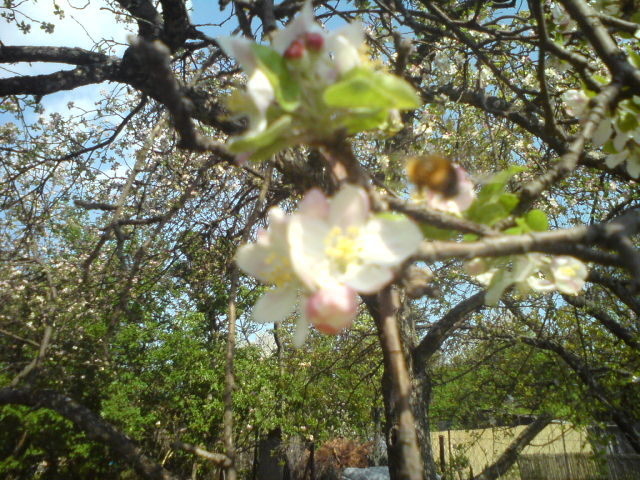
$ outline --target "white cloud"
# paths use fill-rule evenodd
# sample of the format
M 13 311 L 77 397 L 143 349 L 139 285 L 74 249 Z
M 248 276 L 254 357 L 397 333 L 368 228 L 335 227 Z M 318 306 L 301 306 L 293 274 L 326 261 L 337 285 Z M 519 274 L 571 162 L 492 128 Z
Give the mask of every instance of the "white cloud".
M 76 47 L 94 51 L 99 50 L 112 55 L 122 55 L 127 45 L 127 37 L 137 26 L 119 22 L 107 3 L 99 0 L 60 0 L 56 2 L 65 13 L 62 19 L 54 14 L 54 2 L 43 1 L 37 2 L 32 0 L 22 4 L 17 10 L 16 18 L 31 24 L 31 31 L 25 35 L 14 23 L 0 22 L 0 39 L 6 46 L 53 46 Z M 48 113 L 57 112 L 63 115 L 68 114 L 67 103 L 72 101 L 77 105 L 87 109 L 95 108 L 93 103 L 99 98 L 100 90 L 111 87 L 105 84 L 91 85 L 68 91 L 62 91 L 45 97 L 42 102 Z M 75 68 L 75 65 L 36 62 L 0 65 L 0 77 L 9 77 L 17 75 L 41 75 Z M 30 22 L 29 18 L 35 20 L 54 24 L 55 28 L 51 34 L 46 33 L 36 22 Z
M 96 42 L 100 42 L 104 39 L 114 41 L 120 44 L 126 44 L 126 36 L 132 31 L 125 24 L 117 21 L 115 16 L 106 2 L 85 0 L 72 1 L 66 0 L 57 1 L 65 16 L 61 19 L 54 14 L 54 2 L 37 2 L 32 0 L 21 5 L 17 10 L 16 18 L 32 24 L 31 31 L 27 34 L 22 33 L 13 22 L 3 26 L 0 38 L 5 45 L 40 45 L 78 47 L 93 50 L 97 49 Z M 52 23 L 55 27 L 53 33 L 47 34 L 36 22 L 29 22 L 29 18 L 42 22 Z M 125 47 L 120 46 L 115 48 L 121 52 Z M 108 46 L 102 43 L 103 48 Z

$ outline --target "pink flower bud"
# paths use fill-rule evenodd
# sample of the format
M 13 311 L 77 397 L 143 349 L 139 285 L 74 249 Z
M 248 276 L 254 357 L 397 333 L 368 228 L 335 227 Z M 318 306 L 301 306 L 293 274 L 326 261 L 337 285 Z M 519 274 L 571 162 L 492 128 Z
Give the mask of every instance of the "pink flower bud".
M 304 55 L 305 51 L 305 45 L 303 41 L 299 39 L 292 41 L 289 47 L 285 50 L 284 55 L 285 58 L 290 60 L 293 59 L 300 59 Z
M 326 287 L 314 293 L 307 299 L 306 306 L 306 313 L 309 321 L 321 332 L 327 334 L 337 334 L 342 330 L 351 326 L 356 316 L 358 304 L 356 291 L 350 287 L 341 284 L 333 286 Z
M 323 48 L 325 40 L 323 35 L 319 33 L 315 33 L 307 32 L 304 37 L 304 41 L 307 48 L 312 51 L 319 51 Z

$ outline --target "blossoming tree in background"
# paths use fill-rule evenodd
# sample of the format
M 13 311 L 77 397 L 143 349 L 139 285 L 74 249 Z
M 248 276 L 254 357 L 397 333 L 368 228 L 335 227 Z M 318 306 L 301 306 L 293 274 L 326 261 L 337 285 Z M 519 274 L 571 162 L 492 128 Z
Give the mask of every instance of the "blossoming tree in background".
M 534 385 L 557 385 L 556 379 L 515 376 L 513 388 L 493 399 L 495 410 L 535 417 L 502 458 L 475 475 L 476 479 L 496 479 L 508 471 L 522 449 L 554 416 L 575 421 L 612 421 L 639 454 L 637 394 L 639 289 L 640 57 L 638 14 L 608 2 L 575 0 L 507 4 L 495 2 L 295 3 L 219 2 L 233 28 L 212 25 L 183 1 L 160 1 L 161 9 L 148 2 L 117 2 L 114 13 L 138 34 L 127 46 L 104 38 L 92 49 L 1 44 L 0 63 L 25 65 L 26 75 L 9 72 L 0 80 L 3 112 L 16 120 L 2 126 L 2 271 L 8 299 L 0 308 L 1 367 L 0 403 L 52 409 L 107 446 L 144 478 L 163 478 L 198 473 L 198 463 L 157 464 L 91 409 L 148 443 L 156 458 L 196 454 L 226 471 L 227 479 L 249 474 L 241 456 L 278 432 L 292 437 L 351 432 L 349 423 L 335 427 L 354 395 L 315 391 L 313 400 L 305 397 L 331 368 L 334 354 L 360 366 L 370 363 L 381 369 L 386 441 L 392 479 L 435 479 L 438 471 L 430 442 L 431 403 L 455 416 L 458 400 L 443 408 L 439 394 L 450 390 L 433 379 L 477 371 L 493 357 L 476 352 L 510 350 L 498 366 L 506 371 L 564 372 L 570 380 L 557 389 L 541 390 Z M 144 398 L 146 389 L 164 397 L 151 372 L 189 363 L 190 336 L 207 338 L 216 362 L 193 351 L 193 383 L 188 374 L 169 382 L 179 394 L 160 409 Z M 45 112 L 43 96 L 104 81 L 115 87 L 91 108 L 68 103 L 69 114 Z M 35 20 L 10 1 L 2 18 L 26 34 Z M 245 345 L 272 336 L 276 353 L 264 353 L 265 373 Z M 66 63 L 75 67 L 48 74 L 29 70 L 28 62 Z M 286 372 L 320 366 L 297 391 Z M 359 364 L 345 344 L 377 352 Z M 152 323 L 154 336 L 134 333 Z M 222 450 L 214 453 L 198 449 L 191 442 Z M 118 405 L 142 405 L 136 414 Z M 545 354 L 552 359 L 553 369 L 543 367 Z M 379 351 L 366 341 L 376 334 Z M 56 4 L 55 17 L 66 17 Z

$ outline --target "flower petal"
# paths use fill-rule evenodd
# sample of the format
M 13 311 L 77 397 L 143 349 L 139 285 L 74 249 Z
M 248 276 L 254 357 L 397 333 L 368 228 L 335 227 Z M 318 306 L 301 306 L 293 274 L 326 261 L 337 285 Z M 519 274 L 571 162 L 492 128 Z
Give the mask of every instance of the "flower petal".
M 300 317 L 297 321 L 293 338 L 293 346 L 296 348 L 300 348 L 304 343 L 308 335 L 309 329 L 309 323 L 306 317 L 302 313 Z
M 289 288 L 276 288 L 265 293 L 260 298 L 255 304 L 252 313 L 253 320 L 259 323 L 274 323 L 283 321 L 294 311 L 297 301 L 297 293 L 295 288 L 287 287 Z
M 308 298 L 305 307 L 308 320 L 321 332 L 327 334 L 337 334 L 344 329 L 352 325 L 357 313 L 358 301 L 356 291 L 345 285 L 337 284 L 322 289 L 316 292 Z
M 485 304 L 488 306 L 495 306 L 506 289 L 514 283 L 513 278 L 510 272 L 502 270 L 497 272 L 492 278 L 491 283 L 487 289 L 485 297 Z
M 270 283 L 271 279 L 270 273 L 273 268 L 269 258 L 273 253 L 271 247 L 265 244 L 255 243 L 253 244 L 246 244 L 239 247 L 236 253 L 235 260 L 239 268 L 246 273 L 255 277 L 263 283 Z
M 365 224 L 369 216 L 370 211 L 368 198 L 366 192 L 362 188 L 352 185 L 347 184 L 335 195 L 331 201 L 329 220 L 329 225 L 337 225 L 345 230 L 351 227 L 359 227 Z
M 249 75 L 255 69 L 257 64 L 256 57 L 252 49 L 253 41 L 243 37 L 231 36 L 216 37 L 216 41 L 226 55 L 235 59 L 242 69 Z
M 293 269 L 305 286 L 310 290 L 314 290 L 324 284 L 331 282 L 328 260 L 325 252 L 326 248 L 325 241 L 329 232 L 329 224 L 319 219 L 298 214 L 293 214 L 289 222 L 288 237 L 291 263 Z
M 640 157 L 637 154 L 629 156 L 627 159 L 627 170 L 629 174 L 632 178 L 637 179 L 640 177 Z
M 327 41 L 327 48 L 333 52 L 335 64 L 337 69 L 341 75 L 360 65 L 361 61 L 359 49 L 364 41 L 364 32 L 361 22 L 355 21 L 339 29 L 328 36 Z
M 298 208 L 299 213 L 306 216 L 312 216 L 325 219 L 329 216 L 330 204 L 327 198 L 321 190 L 317 188 L 313 188 L 307 192 L 299 203 Z
M 251 132 L 254 133 L 265 130 L 267 125 L 266 112 L 268 108 L 275 99 L 275 94 L 274 89 L 264 72 L 260 69 L 256 69 L 250 74 L 247 86 L 247 92 L 254 104 L 259 114 L 254 116 L 256 125 L 251 125 Z
M 555 290 L 556 286 L 552 282 L 545 278 L 541 277 L 533 276 L 527 277 L 527 282 L 530 288 L 533 290 L 541 292 L 549 292 Z
M 382 217 L 376 217 L 367 222 L 361 237 L 362 250 L 361 257 L 364 262 L 395 267 L 415 253 L 423 239 L 422 233 L 416 224 L 403 215 L 386 215 Z
M 391 268 L 384 266 L 369 264 L 357 265 L 359 264 L 350 264 L 341 279 L 345 284 L 351 287 L 359 293 L 366 294 L 372 294 L 378 292 L 393 280 L 394 274 Z
M 599 146 L 603 145 L 606 141 L 610 138 L 613 131 L 611 119 L 609 118 L 603 118 L 600 122 L 598 126 L 595 130 L 592 136 L 592 141 L 594 145 Z

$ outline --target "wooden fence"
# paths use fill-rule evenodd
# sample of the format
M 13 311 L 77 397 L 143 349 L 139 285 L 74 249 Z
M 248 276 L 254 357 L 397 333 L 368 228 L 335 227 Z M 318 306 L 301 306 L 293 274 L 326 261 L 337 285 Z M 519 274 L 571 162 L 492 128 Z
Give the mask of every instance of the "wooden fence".
M 521 455 L 518 461 L 520 480 L 640 480 L 640 455 L 632 454 L 625 454 L 596 456 L 592 454 L 578 453 L 570 453 L 566 454 L 543 454 Z

